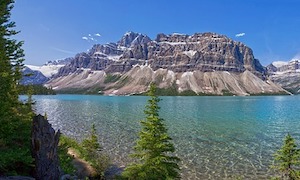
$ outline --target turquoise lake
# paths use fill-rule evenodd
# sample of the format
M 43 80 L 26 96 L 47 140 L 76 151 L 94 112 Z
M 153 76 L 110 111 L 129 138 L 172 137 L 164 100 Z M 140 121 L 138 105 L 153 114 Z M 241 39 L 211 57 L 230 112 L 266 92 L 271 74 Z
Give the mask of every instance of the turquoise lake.
M 161 97 L 160 108 L 160 115 L 164 119 L 176 147 L 176 155 L 181 158 L 181 167 L 182 179 L 233 179 L 239 177 L 246 179 L 267 179 L 274 173 L 270 167 L 273 162 L 273 154 L 282 144 L 282 140 L 288 132 L 299 142 L 300 138 L 300 96 L 252 96 L 250 97 Z M 50 122 L 55 129 L 60 129 L 62 133 L 75 138 L 81 140 L 87 135 L 92 124 L 96 125 L 99 138 L 105 152 L 110 155 L 114 164 L 123 167 L 132 160 L 128 157 L 131 151 L 140 128 L 139 121 L 144 118 L 143 110 L 148 97 L 138 96 L 107 96 L 85 95 L 58 95 L 54 96 L 33 96 L 36 103 L 35 108 L 37 112 L 42 114 L 46 113 Z

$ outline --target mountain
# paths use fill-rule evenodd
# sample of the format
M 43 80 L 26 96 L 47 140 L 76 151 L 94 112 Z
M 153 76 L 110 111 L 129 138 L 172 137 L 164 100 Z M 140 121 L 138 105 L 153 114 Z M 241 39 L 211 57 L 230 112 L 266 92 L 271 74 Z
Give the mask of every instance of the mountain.
M 155 40 L 151 40 L 147 35 L 131 32 L 126 32 L 117 43 L 99 44 L 95 45 L 87 52 L 79 53 L 67 64 L 59 69 L 57 73 L 53 77 L 46 85 L 60 91 L 79 91 L 77 90 L 94 91 L 101 90 L 107 94 L 126 94 L 141 93 L 146 91 L 150 82 L 154 81 L 158 84 L 159 88 L 170 89 L 174 89 L 179 92 L 183 92 L 192 91 L 198 94 L 234 94 L 239 95 L 284 93 L 284 90 L 267 79 L 266 70 L 254 56 L 252 50 L 241 42 L 234 41 L 225 36 L 214 33 L 196 33 L 192 35 L 188 35 L 175 33 L 170 35 L 162 34 L 158 34 Z
M 29 65 L 24 65 L 28 68 L 35 71 L 39 71 L 45 76 L 49 78 L 50 78 L 54 75 L 57 74 L 59 69 L 69 63 L 73 60 L 75 59 L 73 58 L 68 58 L 64 59 L 52 61 L 49 61 L 45 63 L 45 64 L 41 66 Z
M 22 72 L 23 74 L 23 76 L 20 82 L 20 84 L 24 85 L 28 85 L 43 84 L 45 83 L 50 79 L 47 77 L 39 71 L 33 70 L 25 66 Z
M 53 61 L 49 61 L 44 64 L 45 65 L 65 65 L 72 61 L 74 59 L 71 57 L 68 58 L 55 60 Z
M 24 65 L 28 68 L 34 71 L 38 71 L 42 73 L 45 76 L 49 78 L 51 78 L 53 75 L 57 74 L 58 70 L 65 65 L 56 65 L 48 64 L 46 65 L 39 66 L 31 65 Z
M 135 45 L 144 44 L 146 44 L 152 40 L 146 35 L 144 35 L 140 33 L 130 32 L 128 32 L 124 34 L 120 41 L 118 41 L 118 45 L 121 47 L 127 47 L 127 48 L 131 47 Z
M 29 65 L 25 65 L 24 69 L 23 70 L 23 78 L 22 78 L 20 83 L 24 85 L 33 84 L 43 84 L 47 82 L 53 75 L 57 74 L 58 70 L 65 65 L 74 59 L 72 58 L 67 58 L 65 59 L 52 61 L 48 61 L 48 62 L 41 66 Z
M 288 62 L 282 61 L 276 61 L 267 66 L 268 73 L 271 80 L 276 83 L 280 85 L 284 88 L 292 92 L 292 93 L 299 94 L 300 92 L 300 60 L 296 59 L 292 60 Z

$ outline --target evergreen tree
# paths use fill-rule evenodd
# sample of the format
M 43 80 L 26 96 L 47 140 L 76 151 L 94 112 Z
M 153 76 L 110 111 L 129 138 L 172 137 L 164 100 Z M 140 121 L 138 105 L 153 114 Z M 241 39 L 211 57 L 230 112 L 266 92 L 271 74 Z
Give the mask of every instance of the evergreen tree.
M 31 105 L 27 104 L 22 104 L 18 99 L 19 92 L 17 87 L 18 83 L 21 78 L 21 70 L 23 66 L 24 54 L 21 47 L 23 43 L 11 38 L 18 33 L 18 32 L 13 29 L 15 27 L 15 23 L 10 21 L 10 13 L 13 7 L 14 0 L 1 0 L 0 3 L 0 175 L 19 174 L 28 174 L 29 170 L 31 167 L 32 160 L 30 152 L 30 141 L 31 119 L 32 114 Z
M 300 152 L 298 148 L 297 150 L 297 145 L 295 144 L 295 140 L 292 138 L 290 134 L 289 134 L 285 137 L 283 146 L 275 153 L 275 160 L 276 164 L 275 164 L 274 168 L 280 171 L 281 175 L 281 178 L 284 179 L 293 180 L 300 179 L 299 172 L 295 171 L 297 166 L 299 170 L 300 158 Z
M 100 145 L 98 141 L 98 137 L 96 131 L 95 124 L 92 124 L 91 132 L 89 137 L 83 140 L 82 145 L 86 151 L 87 153 L 92 154 L 92 153 L 96 153 L 101 150 L 101 149 Z M 92 158 L 93 158 L 93 156 L 89 157 Z
M 91 165 L 95 170 L 94 178 L 99 179 L 105 179 L 104 176 L 104 174 L 106 170 L 109 166 L 110 165 L 110 161 L 109 157 L 105 154 L 101 152 L 102 149 L 98 141 L 98 135 L 97 135 L 95 126 L 93 123 L 91 130 L 90 136 L 82 141 L 82 143 L 83 151 L 81 152 L 85 160 L 86 159 L 89 163 L 90 161 Z
M 21 74 L 20 70 L 21 70 L 23 66 L 24 56 L 23 50 L 21 48 L 23 42 L 19 42 L 15 39 L 11 39 L 11 36 L 16 35 L 18 32 L 12 29 L 15 27 L 15 23 L 10 21 L 10 12 L 14 6 L 12 5 L 13 1 L 11 0 L 2 0 L 0 4 L 0 64 L 0 95 L 1 93 L 0 100 L 0 105 L 2 112 L 4 111 L 9 112 L 8 108 L 9 109 L 13 107 L 18 107 L 16 106 L 11 106 L 19 103 L 18 98 L 18 92 L 16 87 L 18 82 L 21 78 Z
M 137 162 L 130 165 L 126 168 L 122 175 L 126 179 L 145 179 L 143 180 L 152 179 L 175 179 L 179 178 L 179 167 L 177 163 L 181 160 L 176 157 L 171 155 L 175 150 L 174 145 L 170 141 L 172 140 L 167 133 L 167 130 L 164 124 L 164 120 L 159 117 L 159 109 L 158 102 L 161 100 L 155 95 L 156 89 L 154 84 L 150 84 L 150 90 L 148 94 L 150 97 L 144 111 L 146 119 L 141 121 L 142 130 L 139 133 L 139 137 L 134 148 L 135 152 L 131 156 L 137 159 Z

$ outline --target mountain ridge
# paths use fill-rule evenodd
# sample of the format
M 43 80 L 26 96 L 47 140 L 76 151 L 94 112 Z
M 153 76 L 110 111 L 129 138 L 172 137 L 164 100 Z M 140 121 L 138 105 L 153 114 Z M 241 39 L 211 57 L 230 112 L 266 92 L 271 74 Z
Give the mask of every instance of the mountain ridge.
M 46 85 L 58 90 L 86 89 L 84 90 L 98 89 L 102 91 L 106 94 L 129 94 L 140 93 L 146 91 L 150 81 L 155 81 L 160 88 L 167 88 L 171 86 L 175 86 L 178 92 L 191 90 L 198 94 L 203 93 L 222 95 L 225 92 L 238 95 L 287 93 L 286 91 L 272 83 L 267 76 L 267 69 L 262 66 L 258 60 L 254 58 L 253 51 L 243 43 L 234 41 L 224 35 L 220 35 L 215 33 L 196 33 L 192 35 L 174 34 L 167 35 L 162 33 L 158 34 L 155 40 L 151 40 L 148 36 L 140 33 L 128 32 L 123 35 L 119 41 L 115 43 L 99 44 L 94 45 L 88 52 L 79 53 L 69 62 L 58 71 Z M 167 75 L 174 74 L 170 82 L 166 83 Z M 116 77 L 113 82 L 108 82 L 107 78 L 112 76 Z M 185 79 L 188 77 L 185 84 L 179 83 L 182 78 Z M 139 67 L 141 71 L 138 76 L 134 75 Z M 244 79 L 248 79 L 252 86 L 248 86 Z M 228 73 L 233 77 L 226 76 Z
M 298 59 L 293 59 L 290 61 L 276 61 L 272 63 L 266 67 L 268 71 L 269 77 L 270 79 L 284 88 L 295 94 L 299 94 L 300 92 L 300 60 Z
M 151 64 L 153 69 L 162 68 L 172 68 L 176 71 L 196 70 L 195 69 L 206 71 L 219 70 L 240 71 L 249 70 L 253 72 L 265 73 L 265 70 L 258 60 L 254 58 L 252 50 L 242 43 L 233 41 L 225 36 L 214 33 L 195 33 L 193 36 L 173 34 L 172 35 L 158 34 L 155 41 L 151 40 L 148 36 L 137 33 L 129 32 L 124 35 L 118 43 L 98 44 L 94 45 L 89 52 L 85 52 L 77 54 L 72 64 L 68 66 L 69 70 L 73 71 L 77 68 L 90 68 L 93 70 L 102 70 L 110 66 L 107 71 L 115 72 L 128 71 L 126 66 L 131 66 L 138 63 L 140 65 Z M 62 70 L 63 74 L 58 74 L 59 77 L 67 72 L 67 66 L 66 69 Z M 224 40 L 224 42 L 218 42 L 218 38 Z M 223 51 L 223 54 L 219 52 L 211 52 L 214 51 Z M 143 39 L 137 42 L 136 39 Z M 181 50 L 181 54 L 177 52 Z M 179 64 L 181 62 L 183 66 Z

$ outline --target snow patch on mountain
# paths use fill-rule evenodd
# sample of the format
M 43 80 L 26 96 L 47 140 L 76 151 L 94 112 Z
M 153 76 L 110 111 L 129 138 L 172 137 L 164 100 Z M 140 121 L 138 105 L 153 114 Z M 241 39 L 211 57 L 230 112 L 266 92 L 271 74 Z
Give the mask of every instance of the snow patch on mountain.
M 183 51 L 183 55 L 184 54 L 191 58 L 198 52 L 194 50 L 190 50 L 188 51 Z
M 49 78 L 58 72 L 58 70 L 62 67 L 66 65 L 53 65 L 49 64 L 47 65 L 40 66 L 30 65 L 24 65 L 29 68 L 30 68 L 30 69 L 35 71 L 39 71 L 45 76 Z
M 274 61 L 272 64 L 277 68 L 281 67 L 285 65 L 288 65 L 288 62 L 282 61 Z

